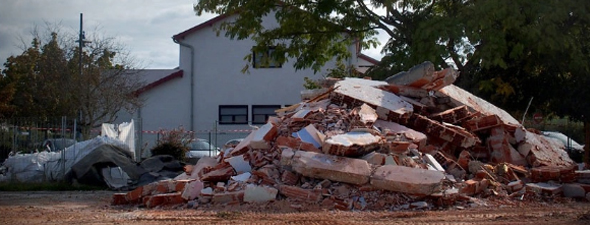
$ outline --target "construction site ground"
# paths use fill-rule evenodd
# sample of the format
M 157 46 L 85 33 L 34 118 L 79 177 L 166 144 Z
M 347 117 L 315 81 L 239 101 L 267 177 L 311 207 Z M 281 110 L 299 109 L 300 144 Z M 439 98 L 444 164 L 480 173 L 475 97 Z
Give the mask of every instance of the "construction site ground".
M 132 205 L 116 206 L 110 205 L 114 191 L 80 191 L 54 192 L 40 191 L 38 192 L 0 192 L 0 224 L 160 224 L 304 224 L 308 225 L 315 224 L 536 224 L 590 224 L 590 203 L 584 200 L 577 201 L 570 198 L 553 198 L 549 201 L 494 200 L 490 198 L 483 200 L 474 206 L 455 206 L 444 209 L 388 211 L 349 211 L 325 210 L 311 206 L 295 207 L 289 202 L 280 200 L 262 205 L 252 205 L 200 207 L 196 209 L 188 208 L 188 204 L 155 208 L 149 209 Z

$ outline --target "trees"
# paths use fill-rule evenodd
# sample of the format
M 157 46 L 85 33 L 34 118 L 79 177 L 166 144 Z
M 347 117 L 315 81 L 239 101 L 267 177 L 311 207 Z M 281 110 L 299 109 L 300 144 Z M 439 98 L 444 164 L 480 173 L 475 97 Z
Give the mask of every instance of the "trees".
M 104 122 L 111 122 L 115 120 L 118 112 L 123 109 L 133 110 L 140 106 L 142 102 L 133 92 L 143 86 L 136 72 L 130 70 L 133 66 L 133 60 L 129 57 L 127 52 L 111 38 L 103 38 L 97 35 L 91 37 L 92 41 L 81 52 L 75 41 L 76 35 L 51 31 L 49 35 L 50 39 L 43 43 L 43 36 L 37 35 L 22 54 L 9 57 L 4 64 L 5 68 L 0 77 L 0 91 L 3 95 L 0 99 L 0 117 L 54 117 L 65 116 L 78 119 L 78 123 L 83 130 L 83 134 L 88 135 L 91 128 L 98 127 Z
M 529 0 L 506 0 L 488 1 L 466 0 L 308 0 L 201 0 L 194 8 L 198 15 L 207 12 L 221 14 L 240 13 L 235 21 L 223 24 L 221 28 L 227 31 L 226 36 L 239 39 L 251 37 L 261 46 L 280 42 L 280 50 L 273 56 L 281 60 L 291 57 L 297 60 L 296 68 L 310 67 L 315 69 L 332 57 L 342 58 L 347 56 L 343 48 L 351 42 L 331 43 L 341 37 L 342 30 L 361 41 L 364 48 L 375 45 L 376 31 L 387 33 L 389 38 L 382 51 L 384 55 L 379 66 L 369 72 L 374 79 L 382 79 L 427 60 L 432 62 L 439 68 L 454 66 L 462 73 L 456 84 L 517 115 L 524 111 L 529 100 L 534 97 L 532 110 L 550 112 L 576 120 L 590 122 L 586 113 L 590 108 L 588 88 L 590 69 L 589 29 L 590 19 L 590 2 L 585 0 L 549 0 L 540 2 Z M 280 27 L 265 30 L 260 26 L 261 17 L 270 13 L 274 9 Z M 590 143 L 590 124 L 588 126 L 586 143 Z

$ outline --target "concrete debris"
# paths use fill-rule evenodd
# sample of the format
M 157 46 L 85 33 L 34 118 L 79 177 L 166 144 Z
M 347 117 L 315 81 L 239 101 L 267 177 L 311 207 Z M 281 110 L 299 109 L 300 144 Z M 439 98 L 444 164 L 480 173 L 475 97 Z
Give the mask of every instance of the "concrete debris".
M 251 133 L 235 147 L 213 158 L 203 158 L 194 165 L 184 166 L 185 174 L 175 179 L 151 183 L 125 193 L 114 193 L 112 205 L 140 204 L 150 207 L 178 204 L 190 204 L 193 208 L 214 205 L 263 204 L 277 200 L 288 200 L 287 205 L 296 210 L 304 210 L 308 204 L 332 210 L 375 210 L 424 209 L 436 207 L 448 207 L 463 208 L 481 201 L 476 198 L 498 197 L 519 200 L 526 198 L 563 196 L 582 199 L 590 197 L 590 172 L 579 169 L 565 152 L 563 144 L 546 138 L 537 131 L 525 128 L 507 112 L 452 84 L 460 73 L 450 68 L 435 72 L 433 64 L 426 62 L 381 81 L 354 78 L 332 79 L 324 85 L 322 91 L 306 91 L 304 101 L 275 111 L 277 116 L 270 117 L 267 123 Z

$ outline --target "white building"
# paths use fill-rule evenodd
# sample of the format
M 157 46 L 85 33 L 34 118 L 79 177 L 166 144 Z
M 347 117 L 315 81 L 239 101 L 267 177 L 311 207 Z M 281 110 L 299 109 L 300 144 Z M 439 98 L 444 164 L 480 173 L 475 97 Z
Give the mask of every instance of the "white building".
M 143 135 L 139 135 L 141 145 L 149 149 L 158 137 L 153 133 L 161 129 L 171 130 L 181 126 L 186 130 L 195 131 L 195 136 L 211 140 L 216 146 L 220 146 L 229 139 L 245 137 L 251 129 L 251 125 L 257 126 L 265 123 L 268 116 L 275 115 L 273 110 L 302 101 L 299 93 L 303 90 L 304 78 L 319 79 L 326 75 L 327 69 L 335 67 L 335 62 L 329 62 L 324 66 L 324 70 L 314 74 L 313 70 L 307 69 L 296 71 L 293 66 L 294 60 L 290 60 L 281 65 L 260 66 L 255 62 L 259 61 L 260 54 L 255 54 L 253 62 L 244 61 L 244 57 L 251 52 L 255 42 L 251 40 L 231 40 L 222 34 L 218 36 L 215 29 L 223 22 L 236 16 L 221 15 L 173 36 L 173 40 L 180 45 L 179 68 L 171 70 L 146 70 L 141 73 L 148 85 L 138 92 L 145 101 L 144 106 L 131 116 L 140 123 L 136 126 L 141 129 Z M 352 44 L 350 51 L 352 56 L 348 63 L 364 72 L 367 66 L 375 65 L 376 60 L 362 54 L 358 54 L 358 47 Z M 263 21 L 264 27 L 278 26 L 270 13 Z M 242 68 L 249 63 L 250 65 L 249 73 L 242 73 Z M 129 121 L 129 117 L 122 116 L 118 121 Z

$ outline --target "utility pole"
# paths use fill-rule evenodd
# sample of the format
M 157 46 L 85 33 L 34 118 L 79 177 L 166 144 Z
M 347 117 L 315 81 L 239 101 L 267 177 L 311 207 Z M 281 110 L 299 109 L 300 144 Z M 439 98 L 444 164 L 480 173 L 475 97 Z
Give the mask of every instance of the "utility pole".
M 83 51 L 83 47 L 84 47 L 86 43 L 91 43 L 91 41 L 86 40 L 85 37 L 85 33 L 83 30 L 83 13 L 80 13 L 80 25 L 79 38 L 76 42 L 80 43 L 79 44 L 79 77 L 81 80 L 82 73 L 82 69 L 83 69 L 82 65 L 82 61 L 83 57 L 82 58 Z M 83 120 L 83 114 L 81 108 L 79 111 L 79 118 L 78 120 L 81 124 Z M 74 138 L 75 139 L 76 139 L 75 135 Z

